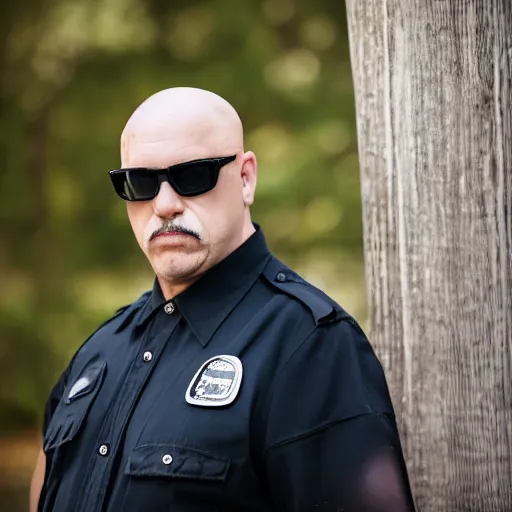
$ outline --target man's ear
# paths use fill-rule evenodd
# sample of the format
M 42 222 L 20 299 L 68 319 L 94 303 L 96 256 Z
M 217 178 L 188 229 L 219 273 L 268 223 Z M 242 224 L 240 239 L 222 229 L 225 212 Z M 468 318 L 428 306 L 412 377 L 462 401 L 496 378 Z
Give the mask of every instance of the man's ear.
M 254 202 L 255 192 L 257 181 L 257 162 L 255 154 L 251 151 L 249 151 L 245 153 L 244 152 L 241 169 L 241 174 L 243 186 L 242 191 L 244 204 L 247 206 L 251 206 Z

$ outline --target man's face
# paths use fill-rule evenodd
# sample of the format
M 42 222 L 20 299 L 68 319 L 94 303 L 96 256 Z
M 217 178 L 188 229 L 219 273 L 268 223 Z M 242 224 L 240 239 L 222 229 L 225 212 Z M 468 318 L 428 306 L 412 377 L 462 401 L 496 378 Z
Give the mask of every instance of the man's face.
M 247 195 L 247 186 L 252 187 L 244 177 L 247 170 L 251 171 L 254 155 L 238 152 L 236 160 L 221 168 L 216 186 L 210 191 L 196 197 L 183 197 L 177 194 L 168 182 L 163 182 L 157 195 L 153 200 L 127 203 L 128 216 L 137 241 L 150 262 L 157 276 L 167 281 L 176 283 L 185 282 L 195 278 L 222 259 L 241 244 L 248 213 L 245 199 Z M 132 139 L 127 161 L 123 161 L 123 167 L 136 167 L 165 168 L 175 164 L 200 158 L 211 158 L 231 156 L 227 154 L 214 154 L 211 149 L 180 150 L 168 151 L 173 147 L 169 141 L 153 142 L 138 142 Z

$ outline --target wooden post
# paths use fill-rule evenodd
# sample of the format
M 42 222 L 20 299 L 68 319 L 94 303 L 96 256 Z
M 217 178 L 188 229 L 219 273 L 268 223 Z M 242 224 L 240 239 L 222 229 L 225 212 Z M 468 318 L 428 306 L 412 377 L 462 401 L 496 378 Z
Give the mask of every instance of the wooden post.
M 512 19 L 512 0 L 346 0 L 357 113 L 364 219 L 364 236 L 371 339 L 385 367 L 395 405 L 417 505 L 420 512 L 504 512 L 512 510 Z

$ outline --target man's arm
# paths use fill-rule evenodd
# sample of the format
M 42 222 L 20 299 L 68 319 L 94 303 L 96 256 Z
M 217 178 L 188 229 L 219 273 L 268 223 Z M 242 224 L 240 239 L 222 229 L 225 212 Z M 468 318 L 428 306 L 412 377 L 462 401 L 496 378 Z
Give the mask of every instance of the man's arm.
M 339 512 L 414 512 L 414 507 L 393 410 L 382 368 L 364 334 L 354 321 L 343 321 L 317 327 L 278 371 L 279 376 L 272 391 L 272 403 L 269 410 L 265 462 L 267 478 L 276 509 L 285 512 Z
M 71 364 L 70 363 L 51 390 L 45 406 L 42 433 L 44 437 L 54 413 L 61 399 L 68 380 Z M 33 474 L 30 487 L 30 512 L 37 512 L 46 470 L 46 455 L 41 447 Z
M 38 456 L 34 472 L 32 478 L 30 488 L 30 512 L 37 512 L 39 499 L 41 492 L 44 480 L 46 461 L 45 452 L 41 449 Z
M 414 508 L 397 432 L 393 418 L 380 415 L 366 415 L 342 421 L 336 424 L 327 426 L 322 430 L 273 448 L 267 454 L 267 469 L 276 508 L 284 512 L 305 512 L 309 511 L 328 512 L 413 512 Z

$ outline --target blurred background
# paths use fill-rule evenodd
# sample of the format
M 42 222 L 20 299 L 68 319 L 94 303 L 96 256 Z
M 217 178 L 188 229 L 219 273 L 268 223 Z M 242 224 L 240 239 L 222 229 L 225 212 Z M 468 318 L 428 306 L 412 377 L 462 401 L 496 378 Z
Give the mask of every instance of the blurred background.
M 28 485 L 39 444 L 43 409 L 47 394 L 76 349 L 97 325 L 152 286 L 152 273 L 132 236 L 123 204 L 112 191 L 106 171 L 119 165 L 118 138 L 130 114 L 145 98 L 161 89 L 176 86 L 193 86 L 215 91 L 233 104 L 245 122 L 246 148 L 255 151 L 259 161 L 259 185 L 252 218 L 263 226 L 270 248 L 280 259 L 331 295 L 364 324 L 366 315 L 363 261 L 361 212 L 354 105 L 344 4 L 336 0 L 203 0 L 27 0 L 2 2 L 0 9 L 0 512 L 15 512 L 28 510 Z

